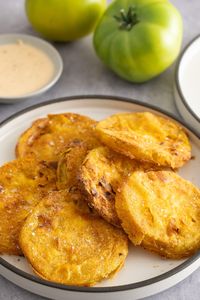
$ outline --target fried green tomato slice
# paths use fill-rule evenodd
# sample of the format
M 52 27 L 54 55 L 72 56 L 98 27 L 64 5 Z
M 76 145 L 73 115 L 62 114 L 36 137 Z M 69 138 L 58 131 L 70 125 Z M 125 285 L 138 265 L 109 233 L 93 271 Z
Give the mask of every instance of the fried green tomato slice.
M 22 254 L 21 250 L 18 243 L 18 237 L 22 226 L 26 218 L 33 208 L 43 197 L 48 191 L 56 189 L 56 169 L 50 164 L 44 161 L 39 161 L 32 157 L 27 157 L 25 158 L 12 161 L 0 167 L 0 253 L 14 254 L 18 255 Z
M 87 144 L 94 143 L 95 138 L 94 135 L 94 129 L 96 122 L 88 117 L 77 114 L 71 113 L 65 113 L 61 114 L 49 115 L 45 118 L 39 119 L 34 122 L 31 127 L 24 132 L 20 137 L 17 144 L 16 149 L 16 157 L 23 157 L 28 154 L 33 154 L 41 160 L 58 162 L 59 157 L 60 153 L 64 151 L 66 144 L 74 140 L 84 139 L 89 143 Z
M 134 113 L 122 113 L 111 116 L 97 124 L 96 129 L 99 138 L 110 148 L 131 158 L 156 164 L 160 166 L 170 167 L 174 169 L 180 167 L 191 158 L 191 147 L 185 131 L 178 123 L 166 118 L 149 112 L 136 112 Z
M 80 168 L 87 154 L 91 149 L 95 148 L 100 145 L 100 141 L 99 143 L 95 138 L 92 144 L 92 142 L 88 143 L 87 141 L 81 140 L 76 140 L 69 143 L 64 151 L 60 156 L 60 158 L 58 162 L 57 175 L 57 186 L 59 190 L 65 189 L 69 191 L 71 190 L 76 191 L 80 190 L 80 186 L 79 179 L 78 177 Z
M 179 259 L 190 256 L 196 252 L 200 247 L 200 190 L 190 182 L 182 178 L 173 171 L 136 171 L 127 179 L 116 196 L 115 207 L 123 228 L 134 245 L 140 245 L 149 250 L 168 258 Z
M 23 252 L 37 274 L 47 280 L 64 284 L 83 286 L 91 286 L 103 279 L 108 278 L 118 271 L 123 265 L 128 252 L 128 239 L 124 232 L 114 227 L 92 213 L 86 202 L 76 195 L 63 191 L 49 193 L 45 199 L 38 204 L 26 220 L 20 234 L 20 245 Z
M 85 198 L 88 203 L 90 207 L 94 208 L 100 216 L 101 216 L 108 222 L 116 226 L 120 226 L 120 221 L 117 215 L 115 208 L 115 196 L 117 191 L 120 187 L 124 176 L 126 176 L 139 166 L 137 162 L 126 157 L 113 151 L 106 147 L 98 147 L 98 148 L 91 150 L 86 157 L 80 169 L 79 179 L 82 184 L 82 188 L 85 195 Z

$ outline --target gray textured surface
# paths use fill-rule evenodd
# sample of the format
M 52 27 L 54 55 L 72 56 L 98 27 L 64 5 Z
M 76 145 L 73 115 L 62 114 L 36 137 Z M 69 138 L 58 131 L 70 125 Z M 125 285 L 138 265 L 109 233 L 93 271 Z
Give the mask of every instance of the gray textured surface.
M 91 39 L 87 38 L 73 43 L 56 45 L 64 61 L 64 72 L 62 77 L 56 85 L 49 91 L 38 98 L 32 99 L 25 102 L 12 105 L 0 105 L 0 121 L 4 120 L 13 113 L 31 105 L 37 103 L 55 98 L 72 95 L 89 94 L 101 94 L 123 96 L 130 97 L 159 106 L 173 113 L 177 114 L 174 103 L 173 94 L 174 66 L 173 66 L 160 76 L 148 83 L 141 85 L 134 85 L 126 82 L 118 78 L 106 69 L 99 61 L 96 57 L 92 48 Z M 25 16 L 23 6 L 24 0 L 0 0 L 0 33 L 27 33 L 37 35 L 32 30 L 27 21 Z M 200 268 L 188 278 L 176 286 L 158 295 L 145 299 L 152 300 L 200 300 Z M 184 20 L 184 34 L 183 47 L 194 37 L 200 33 L 200 17 L 199 19 L 200 4 L 200 0 L 173 0 L 173 2 L 181 12 Z M 35 300 L 43 299 L 38 296 L 31 294 L 5 280 L 3 277 L 0 277 L 0 300 L 21 300 L 26 299 Z

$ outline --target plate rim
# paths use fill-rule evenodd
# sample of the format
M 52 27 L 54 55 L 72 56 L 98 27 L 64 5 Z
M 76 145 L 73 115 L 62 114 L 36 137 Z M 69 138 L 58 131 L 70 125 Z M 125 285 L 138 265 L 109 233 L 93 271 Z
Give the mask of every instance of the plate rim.
M 68 291 L 80 292 L 87 293 L 106 293 L 131 290 L 148 286 L 157 283 L 166 279 L 182 271 L 188 267 L 200 258 L 200 250 L 198 252 L 181 264 L 173 269 L 162 274 L 149 279 L 144 280 L 134 283 L 115 286 L 107 287 L 81 287 L 61 284 L 53 282 L 48 281 L 27 273 L 21 270 L 9 263 L 4 259 L 0 256 L 0 265 L 19 276 L 36 283 L 40 284 L 44 286 L 58 289 Z M 0 122 L 0 128 L 1 128 L 14 119 L 25 113 L 29 112 L 35 109 L 51 104 L 68 101 L 75 100 L 73 101 L 80 100 L 78 101 L 101 99 L 112 101 L 118 101 L 130 103 L 142 106 L 146 108 L 152 109 L 169 117 L 173 119 L 181 124 L 195 135 L 200 140 L 200 133 L 199 133 L 184 121 L 179 119 L 180 118 L 171 113 L 157 106 L 134 99 L 121 96 L 101 95 L 94 95 L 84 95 L 68 96 L 54 99 L 35 104 L 27 107 L 13 114 L 7 118 Z

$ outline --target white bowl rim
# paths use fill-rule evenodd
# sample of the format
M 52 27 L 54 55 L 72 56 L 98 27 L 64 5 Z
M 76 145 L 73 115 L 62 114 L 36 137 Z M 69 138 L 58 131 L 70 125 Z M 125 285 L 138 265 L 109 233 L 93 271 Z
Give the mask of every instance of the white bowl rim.
M 182 90 L 179 77 L 180 72 L 180 68 L 182 61 L 184 57 L 184 56 L 190 47 L 192 45 L 200 38 L 200 34 L 199 34 L 193 38 L 186 46 L 183 50 L 177 62 L 175 72 L 175 83 L 178 94 L 181 101 L 184 106 L 193 117 L 200 123 L 200 117 L 192 110 L 185 97 L 182 91 Z
M 0 257 L 0 265 L 1 265 L 21 277 L 42 285 L 62 290 L 78 292 L 87 293 L 104 293 L 117 292 L 131 290 L 154 284 L 166 279 L 174 275 L 183 270 L 199 259 L 200 259 L 200 251 L 196 251 L 198 252 L 189 258 L 181 264 L 171 270 L 152 278 L 134 283 L 111 287 L 83 287 L 66 285 L 58 283 L 52 282 L 36 277 L 21 270 L 9 263 Z M 180 120 L 177 116 L 162 109 L 156 106 L 137 100 L 131 98 L 127 98 L 119 96 L 103 95 L 77 95 L 75 96 L 69 96 L 50 100 L 30 106 L 18 112 L 13 114 L 2 122 L 0 123 L 0 127 L 11 121 L 15 118 L 21 115 L 34 109 L 54 103 L 73 100 L 84 100 L 86 99 L 91 101 L 95 99 L 105 99 L 113 101 L 119 101 L 131 103 L 142 106 L 147 108 L 152 109 L 169 117 L 173 119 L 181 124 L 193 133 L 196 137 L 200 139 L 200 135 L 184 121 Z
M 58 65 L 57 63 L 58 70 L 49 82 L 39 89 L 30 93 L 20 96 L 15 96 L 9 97 L 11 96 L 5 96 L 5 97 L 0 95 L 0 102 L 4 99 L 6 104 L 6 100 L 11 100 L 15 101 L 21 100 L 32 97 L 37 96 L 43 93 L 53 86 L 58 80 L 60 77 L 63 71 L 63 61 L 61 56 L 55 47 L 49 42 L 44 39 L 41 38 L 33 35 L 18 33 L 8 33 L 6 34 L 0 34 L 0 42 L 2 38 L 3 39 L 8 38 L 14 39 L 18 38 L 19 39 L 21 38 L 22 40 L 27 38 L 33 41 L 32 45 L 39 49 L 41 48 L 36 44 L 33 42 L 35 41 L 48 47 L 57 59 L 58 61 Z M 46 53 L 52 61 L 51 56 L 48 55 L 44 49 L 41 50 L 45 53 Z M 2 44 L 0 44 L 0 45 L 4 45 Z

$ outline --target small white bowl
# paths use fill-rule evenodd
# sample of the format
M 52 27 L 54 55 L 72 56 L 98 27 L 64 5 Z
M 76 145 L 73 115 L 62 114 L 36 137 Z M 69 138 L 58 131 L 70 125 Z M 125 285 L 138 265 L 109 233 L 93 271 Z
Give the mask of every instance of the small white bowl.
M 185 48 L 180 57 L 177 64 L 175 78 L 175 87 L 174 89 L 176 105 L 179 112 L 185 121 L 189 124 L 198 132 L 200 131 L 200 35 L 199 35 L 189 43 L 189 45 Z
M 31 97 L 40 95 L 49 89 L 57 82 L 61 75 L 63 70 L 63 62 L 61 57 L 57 50 L 49 43 L 44 40 L 34 36 L 22 34 L 3 34 L 1 35 L 0 36 L 0 46 L 3 45 L 14 43 L 18 42 L 20 40 L 34 47 L 39 49 L 45 53 L 50 59 L 52 62 L 54 66 L 54 72 L 53 76 L 42 88 L 38 89 L 33 92 L 25 94 L 25 95 L 13 97 L 2 97 L 0 93 L 0 103 L 12 103 L 19 102 Z

